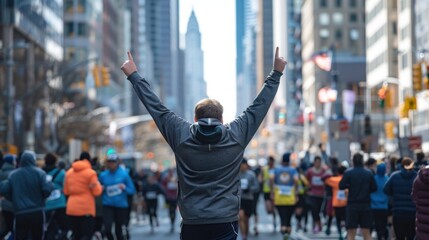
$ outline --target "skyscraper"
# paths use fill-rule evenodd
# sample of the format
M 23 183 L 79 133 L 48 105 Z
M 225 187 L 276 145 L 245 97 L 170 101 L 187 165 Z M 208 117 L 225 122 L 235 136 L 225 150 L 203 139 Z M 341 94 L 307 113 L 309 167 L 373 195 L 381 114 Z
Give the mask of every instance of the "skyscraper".
M 179 104 L 179 94 L 178 90 L 179 74 L 179 18 L 178 14 L 179 10 L 178 4 L 178 0 L 151 0 L 143 1 L 133 0 L 132 19 L 132 49 L 139 69 L 150 82 L 153 88 L 167 106 L 180 115 L 182 110 Z M 135 102 L 133 109 L 134 114 L 142 114 L 143 110 L 140 103 Z
M 194 117 L 194 107 L 197 102 L 204 98 L 207 98 L 206 82 L 204 80 L 204 59 L 203 52 L 201 49 L 201 36 L 197 19 L 193 10 L 192 9 L 191 15 L 188 22 L 186 36 L 185 60 L 184 90 L 187 93 L 183 95 L 185 99 L 184 108 L 184 115 L 185 119 L 192 122 Z
M 253 100 L 256 95 L 257 78 L 256 76 L 257 72 L 255 67 L 257 54 L 256 44 L 257 36 L 257 22 L 258 0 L 246 0 L 242 1 L 238 0 L 236 3 L 237 21 L 236 19 L 237 29 L 237 58 L 241 58 L 243 59 L 237 60 L 237 115 L 241 114 L 245 109 Z M 245 9 L 240 9 L 241 7 Z
M 302 7 L 302 16 L 301 20 L 302 32 L 302 53 L 303 65 L 302 69 L 303 81 L 302 87 L 304 106 L 304 148 L 306 148 L 311 141 L 322 142 L 321 133 L 327 134 L 327 122 L 331 119 L 339 119 L 345 116 L 342 109 L 345 106 L 343 100 L 344 90 L 352 91 L 355 96 L 363 95 L 363 89 L 359 83 L 364 83 L 366 78 L 365 73 L 365 2 L 356 0 L 345 1 L 311 0 L 304 0 Z M 313 55 L 321 51 L 332 52 L 332 72 L 327 72 L 319 69 L 312 60 Z M 319 90 L 325 87 L 333 88 L 337 90 L 338 101 L 333 103 L 323 103 L 319 101 L 318 96 Z M 359 105 L 354 103 L 353 107 Z

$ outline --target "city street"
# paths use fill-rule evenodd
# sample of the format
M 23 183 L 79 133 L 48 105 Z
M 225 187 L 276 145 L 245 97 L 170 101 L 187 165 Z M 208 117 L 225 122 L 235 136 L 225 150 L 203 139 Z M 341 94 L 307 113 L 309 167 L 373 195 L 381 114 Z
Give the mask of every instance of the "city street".
M 150 233 L 150 227 L 148 217 L 146 214 L 145 219 L 137 222 L 136 216 L 133 215 L 130 228 L 131 236 L 132 239 L 146 239 L 153 240 L 158 239 L 167 240 L 180 239 L 180 216 L 179 212 L 176 221 L 176 225 L 174 233 L 170 233 L 170 221 L 168 217 L 168 209 L 164 208 L 164 199 L 160 197 L 158 214 L 160 226 L 156 228 L 154 233 Z M 283 239 L 279 231 L 273 233 L 272 217 L 267 215 L 263 203 L 263 197 L 261 196 L 258 206 L 259 221 L 258 225 L 259 235 L 255 237 L 253 230 L 253 217 L 251 220 L 250 232 L 249 239 L 266 239 L 279 240 Z M 326 236 L 324 232 L 321 232 L 317 234 L 298 232 L 294 231 L 292 234 L 291 239 L 301 240 L 320 239 L 339 239 L 336 228 L 335 221 L 333 221 L 331 228 L 331 232 L 330 236 Z M 356 237 L 357 240 L 362 239 L 361 237 Z M 293 219 L 293 226 L 295 226 L 295 222 Z M 276 226 L 280 226 L 278 222 Z M 237 239 L 241 239 L 240 235 Z M 311 229 L 311 226 L 306 228 Z

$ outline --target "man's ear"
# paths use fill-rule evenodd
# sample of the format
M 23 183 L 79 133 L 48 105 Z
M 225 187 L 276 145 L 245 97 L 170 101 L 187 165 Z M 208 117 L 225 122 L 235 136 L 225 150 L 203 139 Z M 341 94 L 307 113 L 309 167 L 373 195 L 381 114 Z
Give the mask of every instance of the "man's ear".
M 223 117 L 222 115 L 221 120 L 220 118 L 222 125 L 223 123 Z
M 196 116 L 194 116 L 194 122 L 198 122 L 198 120 Z

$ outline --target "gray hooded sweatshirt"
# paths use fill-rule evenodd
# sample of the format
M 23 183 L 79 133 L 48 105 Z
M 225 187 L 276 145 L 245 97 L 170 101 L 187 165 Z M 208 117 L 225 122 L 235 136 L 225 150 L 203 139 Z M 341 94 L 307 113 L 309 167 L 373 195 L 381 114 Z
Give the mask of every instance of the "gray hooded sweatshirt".
M 220 120 L 211 118 L 200 119 L 195 123 L 191 123 L 177 116 L 163 104 L 150 87 L 149 83 L 136 72 L 132 73 L 128 78 L 141 101 L 144 105 L 154 120 L 161 133 L 174 152 L 176 160 L 178 179 L 178 203 L 181 215 L 183 219 L 183 224 L 208 224 L 225 223 L 237 221 L 240 201 L 240 179 L 239 170 L 245 148 L 252 138 L 263 120 L 272 102 L 277 91 L 282 73 L 273 70 L 266 79 L 263 88 L 250 106 L 239 116 L 228 124 L 223 124 Z

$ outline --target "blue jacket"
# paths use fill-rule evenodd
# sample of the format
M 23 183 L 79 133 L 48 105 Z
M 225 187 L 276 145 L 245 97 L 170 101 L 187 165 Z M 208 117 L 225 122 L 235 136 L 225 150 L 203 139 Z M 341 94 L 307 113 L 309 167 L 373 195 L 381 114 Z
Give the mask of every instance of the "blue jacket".
M 57 168 L 52 168 L 54 169 L 44 169 L 47 174 L 48 180 L 50 180 L 54 185 L 54 189 L 51 194 L 47 199 L 46 201 L 46 205 L 45 209 L 47 210 L 51 210 L 55 209 L 64 208 L 66 207 L 66 198 L 64 194 L 63 189 L 65 175 L 65 171 Z M 55 176 L 55 179 L 52 178 Z
M 374 209 L 388 209 L 388 203 L 389 197 L 384 193 L 383 188 L 388 178 L 386 175 L 386 167 L 384 163 L 382 163 L 377 166 L 377 171 L 375 176 L 374 177 L 377 187 L 377 191 L 371 194 L 371 208 Z
M 417 175 L 415 170 L 406 171 L 403 167 L 402 169 L 393 173 L 387 181 L 384 187 L 384 192 L 388 195 L 392 197 L 393 203 L 393 215 L 401 216 L 403 218 L 415 220 L 415 211 L 416 213 L 415 205 L 412 199 L 411 194 L 412 190 L 413 182 Z
M 38 168 L 35 163 L 35 153 L 26 150 L 21 157 L 20 167 L 12 172 L 6 182 L 2 182 L 0 190 L 1 195 L 12 201 L 15 215 L 44 210 L 45 204 L 45 200 L 50 194 L 53 189 L 53 184 L 47 181 L 45 172 Z
M 135 193 L 134 185 L 130 177 L 126 171 L 120 167 L 119 167 L 113 172 L 107 169 L 100 174 L 99 179 L 100 182 L 103 186 L 102 202 L 103 206 L 108 206 L 122 208 L 127 208 L 128 206 L 127 195 L 131 195 Z M 125 184 L 125 189 L 122 191 L 118 189 L 118 184 Z

